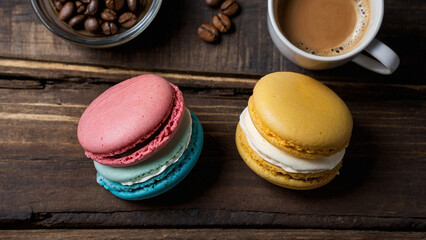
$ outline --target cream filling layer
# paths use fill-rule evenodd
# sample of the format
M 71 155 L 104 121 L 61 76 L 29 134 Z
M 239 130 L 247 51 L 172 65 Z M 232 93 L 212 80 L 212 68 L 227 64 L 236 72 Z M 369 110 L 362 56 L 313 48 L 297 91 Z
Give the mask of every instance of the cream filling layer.
M 254 125 L 251 119 L 247 107 L 240 116 L 239 124 L 244 133 L 251 148 L 263 159 L 270 163 L 280 167 L 288 172 L 295 173 L 316 173 L 332 169 L 337 166 L 342 159 L 345 153 L 345 149 L 331 156 L 317 159 L 305 159 L 296 157 L 272 145 L 264 138 L 263 138 Z
M 132 185 L 144 182 L 160 174 L 166 170 L 170 166 L 178 161 L 183 154 L 187 148 L 191 139 L 192 133 L 192 119 L 190 115 L 189 110 L 185 109 L 184 115 L 184 119 L 179 127 L 178 131 L 163 148 L 153 155 L 150 160 L 155 161 L 158 159 L 170 159 L 166 164 L 157 169 L 153 172 L 135 180 L 127 182 L 119 182 L 123 185 Z M 186 137 L 183 147 L 181 144 L 182 138 L 185 134 L 185 129 L 189 129 L 189 135 L 187 132 L 187 139 Z M 174 152 L 176 147 L 180 147 L 178 152 Z

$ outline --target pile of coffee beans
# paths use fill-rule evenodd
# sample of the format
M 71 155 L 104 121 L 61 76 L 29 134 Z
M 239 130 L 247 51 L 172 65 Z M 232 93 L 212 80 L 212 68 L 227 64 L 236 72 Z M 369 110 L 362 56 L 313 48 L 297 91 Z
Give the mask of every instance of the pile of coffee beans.
M 228 32 L 231 28 L 231 22 L 230 17 L 234 16 L 240 9 L 240 6 L 236 0 L 205 0 L 206 5 L 213 8 L 220 6 L 221 13 L 219 13 L 213 17 L 212 22 L 213 24 L 206 23 L 201 25 L 198 29 L 198 34 L 201 39 L 207 42 L 212 43 L 217 42 L 220 36 L 220 33 L 224 33 Z
M 72 28 L 76 30 L 84 29 L 91 33 L 102 33 L 107 36 L 116 34 L 119 32 L 120 26 L 126 29 L 133 27 L 137 23 L 140 16 L 147 4 L 148 0 L 52 0 L 53 6 L 57 10 L 59 19 L 67 23 Z

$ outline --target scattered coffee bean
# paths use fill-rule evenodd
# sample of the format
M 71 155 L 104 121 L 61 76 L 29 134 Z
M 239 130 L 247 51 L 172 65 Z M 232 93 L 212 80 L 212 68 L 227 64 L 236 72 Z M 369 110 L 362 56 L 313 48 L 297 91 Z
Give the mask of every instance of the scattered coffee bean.
M 69 0 L 58 0 L 62 3 L 65 3 Z
M 104 9 L 101 13 L 100 15 L 103 20 L 108 21 L 114 21 L 117 17 L 117 15 L 114 10 L 108 9 Z
M 224 14 L 220 13 L 216 16 L 214 16 L 212 21 L 214 26 L 221 32 L 223 33 L 228 32 L 231 26 L 231 22 L 228 16 L 227 16 Z
M 59 13 L 59 19 L 64 21 L 69 19 L 72 15 L 74 11 L 74 3 L 72 2 L 67 2 L 62 8 Z
M 91 0 L 81 0 L 82 2 L 86 4 L 90 3 Z
M 122 9 L 126 0 L 105 0 L 105 4 L 106 8 L 114 10 L 114 11 L 118 11 Z
M 205 0 L 206 5 L 208 5 L 210 7 L 216 7 L 223 1 L 221 0 Z
M 239 5 L 237 1 L 235 0 L 225 0 L 227 1 L 223 2 L 220 8 L 223 14 L 228 15 L 226 16 L 231 16 L 238 12 L 239 8 Z
M 73 28 L 78 28 L 83 21 L 85 20 L 86 16 L 82 14 L 78 14 L 80 15 L 77 15 L 71 18 L 68 22 L 69 26 Z
M 206 5 L 213 7 L 220 5 L 220 9 L 222 12 L 213 17 L 212 21 L 213 25 L 209 24 L 202 24 L 198 29 L 198 34 L 201 39 L 207 42 L 214 42 L 218 40 L 220 36 L 219 32 L 224 33 L 228 32 L 232 28 L 232 23 L 230 17 L 236 14 L 240 10 L 240 6 L 236 0 L 226 0 L 222 2 L 224 0 L 205 0 Z
M 97 18 L 93 17 L 89 17 L 85 20 L 84 25 L 84 27 L 87 31 L 95 33 L 93 32 L 96 32 L 99 28 L 99 20 Z
M 218 31 L 213 25 L 209 24 L 202 24 L 198 29 L 198 31 L 197 31 L 200 38 L 201 39 L 207 42 L 211 42 L 210 43 L 217 41 L 219 37 L 219 33 Z
M 76 12 L 79 13 L 83 13 L 85 10 L 85 5 L 80 1 L 75 1 Z
M 125 12 L 127 13 L 123 13 L 119 18 L 118 21 L 120 24 L 122 26 L 126 28 L 130 28 L 134 26 L 137 22 L 137 18 L 135 14 L 131 12 Z
M 94 15 L 96 14 L 98 10 L 99 2 L 98 0 L 91 0 L 87 5 L 85 13 L 87 15 Z
M 116 24 L 115 24 L 112 22 L 104 22 L 101 27 L 102 27 L 102 30 L 105 35 L 113 35 L 117 33 L 118 32 L 118 28 L 117 28 Z

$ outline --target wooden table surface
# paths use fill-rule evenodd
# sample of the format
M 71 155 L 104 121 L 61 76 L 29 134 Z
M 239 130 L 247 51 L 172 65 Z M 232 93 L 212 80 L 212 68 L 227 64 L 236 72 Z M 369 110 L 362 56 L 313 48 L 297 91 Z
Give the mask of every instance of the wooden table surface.
M 198 39 L 196 32 L 199 25 L 209 21 L 219 11 L 207 7 L 202 0 L 165 0 L 157 17 L 147 30 L 129 43 L 112 49 L 91 49 L 74 45 L 57 38 L 44 27 L 34 13 L 28 0 L 0 0 L 0 238 L 61 238 L 70 239 L 89 238 L 118 239 L 155 238 L 202 239 L 219 238 L 244 239 L 248 238 L 357 239 L 375 238 L 426 239 L 426 97 L 425 72 L 426 2 L 422 0 L 386 0 L 385 15 L 381 29 L 377 37 L 396 51 L 401 59 L 400 67 L 393 75 L 385 76 L 370 72 L 352 63 L 327 71 L 309 71 L 296 66 L 281 55 L 273 44 L 266 26 L 266 0 L 241 0 L 242 11 L 233 19 L 234 31 L 222 36 L 220 44 L 207 44 Z M 205 145 L 198 163 L 188 177 L 171 191 L 153 199 L 134 202 L 118 199 L 96 183 L 93 162 L 85 157 L 76 137 L 76 129 L 79 118 L 87 105 L 107 88 L 130 77 L 146 73 L 155 73 L 178 85 L 183 91 L 187 106 L 200 118 L 205 134 Z M 336 92 L 348 105 L 354 117 L 353 136 L 339 176 L 324 188 L 308 191 L 287 190 L 268 183 L 253 173 L 239 157 L 234 141 L 234 132 L 241 112 L 244 108 L 256 82 L 261 76 L 276 71 L 294 71 L 317 78 Z

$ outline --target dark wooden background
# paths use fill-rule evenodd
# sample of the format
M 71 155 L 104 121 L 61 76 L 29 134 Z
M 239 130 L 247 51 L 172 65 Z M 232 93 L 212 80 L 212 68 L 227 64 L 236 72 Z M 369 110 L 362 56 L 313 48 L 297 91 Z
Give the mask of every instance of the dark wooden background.
M 233 19 L 234 31 L 223 35 L 219 44 L 207 44 L 199 40 L 195 30 L 199 25 L 209 21 L 219 10 L 206 7 L 202 0 L 165 0 L 157 17 L 147 30 L 129 43 L 112 49 L 91 49 L 70 44 L 54 36 L 40 23 L 27 0 L 0 1 L 0 239 L 18 238 L 98 238 L 110 239 L 161 238 L 198 239 L 224 238 L 239 239 L 251 238 L 354 239 L 376 238 L 426 239 L 426 99 L 425 70 L 426 2 L 422 0 L 386 0 L 385 16 L 378 38 L 396 51 L 401 58 L 401 65 L 393 75 L 383 76 L 368 71 L 352 63 L 327 71 L 309 71 L 296 66 L 280 55 L 270 39 L 266 24 L 266 0 L 241 0 L 242 11 Z M 96 183 L 93 163 L 85 157 L 76 137 L 76 127 L 81 114 L 90 102 L 107 88 L 130 77 L 145 73 L 156 73 L 181 87 L 188 107 L 201 119 L 205 133 L 205 145 L 197 166 L 184 181 L 172 190 L 154 199 L 132 202 L 118 199 Z M 336 92 L 347 103 L 354 117 L 353 136 L 339 176 L 324 188 L 308 191 L 287 190 L 270 184 L 253 173 L 238 156 L 234 141 L 234 133 L 240 113 L 246 105 L 255 83 L 262 76 L 273 71 L 292 71 L 306 74 L 322 81 Z

